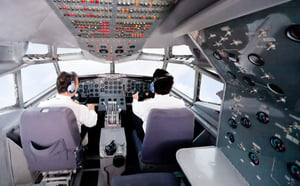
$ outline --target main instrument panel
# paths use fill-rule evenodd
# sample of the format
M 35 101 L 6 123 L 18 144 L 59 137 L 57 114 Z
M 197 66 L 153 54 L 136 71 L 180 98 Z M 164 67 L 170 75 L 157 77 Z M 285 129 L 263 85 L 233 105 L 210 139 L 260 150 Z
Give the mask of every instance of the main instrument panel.
M 79 78 L 78 96 L 80 102 L 94 103 L 98 103 L 98 111 L 105 111 L 109 101 L 115 101 L 121 110 L 126 110 L 126 97 L 130 97 L 137 92 L 141 95 L 143 99 L 147 98 L 146 94 L 150 96 L 149 88 L 151 81 L 151 77 L 146 77 L 128 76 L 120 74 L 105 74 L 101 75 L 82 77 Z M 145 95 L 145 97 L 142 96 Z
M 292 1 L 287 3 L 220 24 L 206 29 L 191 33 L 211 63 L 222 77 L 226 85 L 219 129 L 218 141 L 217 145 L 250 185 L 300 185 L 300 91 L 299 87 L 300 83 L 300 32 L 299 1 Z

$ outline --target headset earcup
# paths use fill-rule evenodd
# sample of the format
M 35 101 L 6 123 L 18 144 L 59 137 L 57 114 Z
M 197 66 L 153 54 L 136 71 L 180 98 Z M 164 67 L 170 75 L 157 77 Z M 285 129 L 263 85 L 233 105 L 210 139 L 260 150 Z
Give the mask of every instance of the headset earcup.
M 67 92 L 71 94 L 75 92 L 76 88 L 75 86 L 75 82 L 73 80 L 70 84 L 69 86 L 68 84 L 67 91 Z

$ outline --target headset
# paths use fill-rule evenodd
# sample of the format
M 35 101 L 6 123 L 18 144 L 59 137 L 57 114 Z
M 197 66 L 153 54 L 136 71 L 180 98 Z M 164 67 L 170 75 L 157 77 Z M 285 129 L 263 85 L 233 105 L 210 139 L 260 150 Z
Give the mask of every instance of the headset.
M 155 77 L 151 83 L 150 82 L 149 88 L 150 92 L 154 94 L 155 93 L 155 89 L 154 86 L 155 82 L 159 81 L 160 80 L 169 78 L 174 77 L 168 73 L 164 74 L 163 76 L 159 77 Z
M 71 77 L 71 80 L 67 87 L 67 91 L 69 94 L 73 94 L 76 90 L 75 80 L 74 73 L 70 73 Z

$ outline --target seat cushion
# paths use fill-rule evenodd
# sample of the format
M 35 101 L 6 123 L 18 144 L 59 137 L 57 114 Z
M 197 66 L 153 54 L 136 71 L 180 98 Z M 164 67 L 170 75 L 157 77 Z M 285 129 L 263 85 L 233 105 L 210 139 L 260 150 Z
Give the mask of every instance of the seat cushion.
M 123 176 L 118 176 L 113 178 L 111 184 L 111 186 L 141 186 L 139 185 L 148 186 L 162 186 L 160 185 L 167 186 L 180 186 L 179 181 L 176 177 L 176 176 L 171 173 L 140 173 L 142 174 L 138 174 Z

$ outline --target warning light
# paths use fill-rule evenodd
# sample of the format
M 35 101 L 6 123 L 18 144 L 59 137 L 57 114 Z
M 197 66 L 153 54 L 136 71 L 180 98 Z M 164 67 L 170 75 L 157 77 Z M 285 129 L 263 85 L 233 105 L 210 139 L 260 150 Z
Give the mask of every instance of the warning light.
M 153 15 L 153 19 L 156 19 L 158 17 L 154 16 Z
M 143 16 L 142 15 L 142 19 L 145 19 L 147 17 Z
M 89 8 L 84 8 L 85 11 L 89 10 L 87 9 Z
M 128 19 L 131 19 L 131 17 L 132 16 L 128 15 Z
M 82 0 L 82 3 L 85 3 L 85 0 Z
M 94 0 L 91 0 L 91 3 L 94 3 Z
M 151 7 L 152 6 L 152 2 L 149 2 L 149 6 Z
M 64 10 L 68 9 L 64 6 L 63 9 Z
M 138 6 L 139 6 L 139 2 L 135 2 L 135 5 Z

